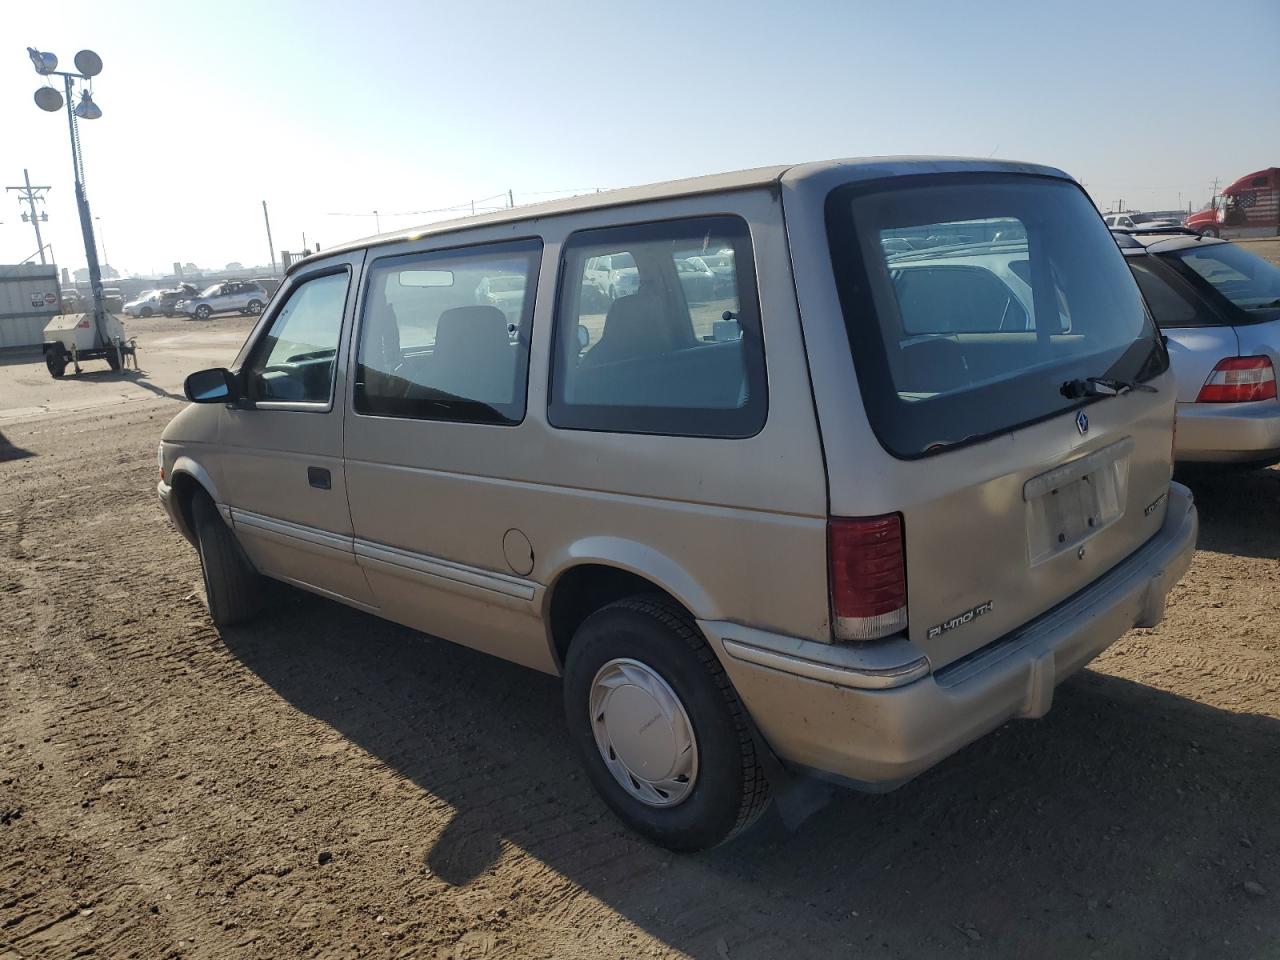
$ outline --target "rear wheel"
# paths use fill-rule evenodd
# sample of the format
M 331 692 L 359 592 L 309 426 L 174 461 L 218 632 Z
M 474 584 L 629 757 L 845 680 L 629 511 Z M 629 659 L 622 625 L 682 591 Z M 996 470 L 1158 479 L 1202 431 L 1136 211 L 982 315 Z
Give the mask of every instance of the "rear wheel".
M 61 351 L 50 348 L 45 352 L 45 360 L 47 369 L 53 378 L 58 379 L 63 377 L 65 372 L 67 361 L 65 355 Z
M 107 348 L 105 358 L 111 370 L 118 372 L 121 368 L 121 361 L 119 355 L 114 347 Z
M 208 606 L 213 623 L 220 628 L 247 621 L 260 611 L 263 601 L 262 577 L 253 570 L 236 539 L 219 514 L 212 500 L 206 494 L 198 493 L 192 505 L 192 511 Z
M 246 308 L 249 315 L 258 315 L 262 312 L 263 306 L 262 302 L 256 299 L 250 301 Z
M 198 320 L 208 320 L 213 312 L 207 304 L 202 304 L 196 308 L 194 315 Z
M 686 612 L 664 596 L 640 596 L 612 603 L 588 617 L 573 637 L 564 671 L 564 700 L 569 729 L 593 785 L 616 814 L 633 829 L 662 846 L 687 852 L 713 847 L 733 837 L 755 821 L 768 805 L 768 782 L 761 767 L 747 714 L 714 654 Z
M 154 312 L 151 307 L 143 307 L 141 310 L 141 317 L 145 319 L 152 317 Z

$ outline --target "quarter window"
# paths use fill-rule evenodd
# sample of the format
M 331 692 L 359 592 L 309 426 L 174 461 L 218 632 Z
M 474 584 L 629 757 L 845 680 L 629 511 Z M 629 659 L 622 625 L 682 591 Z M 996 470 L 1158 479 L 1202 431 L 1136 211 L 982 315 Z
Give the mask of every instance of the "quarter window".
M 749 233 L 745 222 L 736 217 L 718 216 L 689 220 L 652 223 L 579 232 L 570 237 L 564 248 L 556 315 L 549 420 L 556 427 L 624 432 L 723 437 L 751 437 L 763 427 L 767 405 L 764 355 Z M 714 271 L 696 260 L 706 253 L 716 255 L 720 268 Z M 609 263 L 607 274 L 592 266 Z
M 1127 259 L 1137 282 L 1158 325 L 1171 328 L 1201 325 L 1212 321 L 1212 317 L 1202 316 L 1195 306 L 1149 264 L 1138 258 Z
M 266 334 L 255 348 L 254 358 L 248 366 L 246 381 L 252 399 L 262 402 L 293 402 L 328 404 L 332 395 L 333 374 L 349 280 L 346 270 L 303 281 L 293 288 L 284 304 L 276 313 Z
M 541 241 L 527 241 L 385 258 L 372 265 L 363 310 L 354 400 L 357 413 L 406 418 L 502 424 L 520 423 L 524 414 L 530 337 Z

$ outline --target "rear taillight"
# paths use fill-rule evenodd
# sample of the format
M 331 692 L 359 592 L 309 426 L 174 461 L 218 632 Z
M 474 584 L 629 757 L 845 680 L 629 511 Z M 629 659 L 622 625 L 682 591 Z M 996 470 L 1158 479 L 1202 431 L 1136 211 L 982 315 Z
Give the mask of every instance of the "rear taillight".
M 1267 356 L 1228 357 L 1218 363 L 1200 391 L 1196 403 L 1233 403 L 1275 399 L 1277 395 L 1276 376 L 1271 360 Z
M 832 518 L 829 522 L 829 575 L 834 637 L 839 640 L 865 641 L 879 639 L 904 630 L 907 626 L 906 579 L 902 517 L 898 514 L 866 518 Z

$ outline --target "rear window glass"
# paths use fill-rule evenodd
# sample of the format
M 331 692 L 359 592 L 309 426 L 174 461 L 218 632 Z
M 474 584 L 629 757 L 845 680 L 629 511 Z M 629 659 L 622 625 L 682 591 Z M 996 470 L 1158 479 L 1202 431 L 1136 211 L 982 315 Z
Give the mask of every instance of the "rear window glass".
M 923 456 L 1063 413 L 1082 403 L 1063 394 L 1064 381 L 1094 376 L 1144 381 L 1167 369 L 1168 359 L 1129 269 L 1089 201 L 1075 185 L 1063 181 L 1020 175 L 949 175 L 845 186 L 828 196 L 827 214 L 832 260 L 864 403 L 874 431 L 888 451 L 902 458 Z
M 1280 267 L 1231 243 L 1212 243 L 1182 249 L 1161 255 L 1166 261 L 1181 265 L 1192 276 L 1205 282 L 1236 306 L 1245 310 L 1269 310 L 1280 307 Z

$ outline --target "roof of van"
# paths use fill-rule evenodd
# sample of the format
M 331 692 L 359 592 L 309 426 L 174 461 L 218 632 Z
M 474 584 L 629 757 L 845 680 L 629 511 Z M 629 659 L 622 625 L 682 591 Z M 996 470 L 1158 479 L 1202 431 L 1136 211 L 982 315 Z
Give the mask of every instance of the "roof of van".
M 573 212 L 627 205 L 662 199 L 722 192 L 781 184 L 784 179 L 789 183 L 837 172 L 851 181 L 909 174 L 968 172 L 1012 172 L 1071 179 L 1069 175 L 1059 169 L 1037 164 L 976 158 L 913 156 L 895 156 L 830 160 L 794 165 L 770 166 L 654 183 L 580 195 L 483 214 L 442 221 L 345 242 L 297 261 L 290 266 L 288 273 L 293 273 L 301 264 L 339 253 L 466 229 L 542 218 Z

